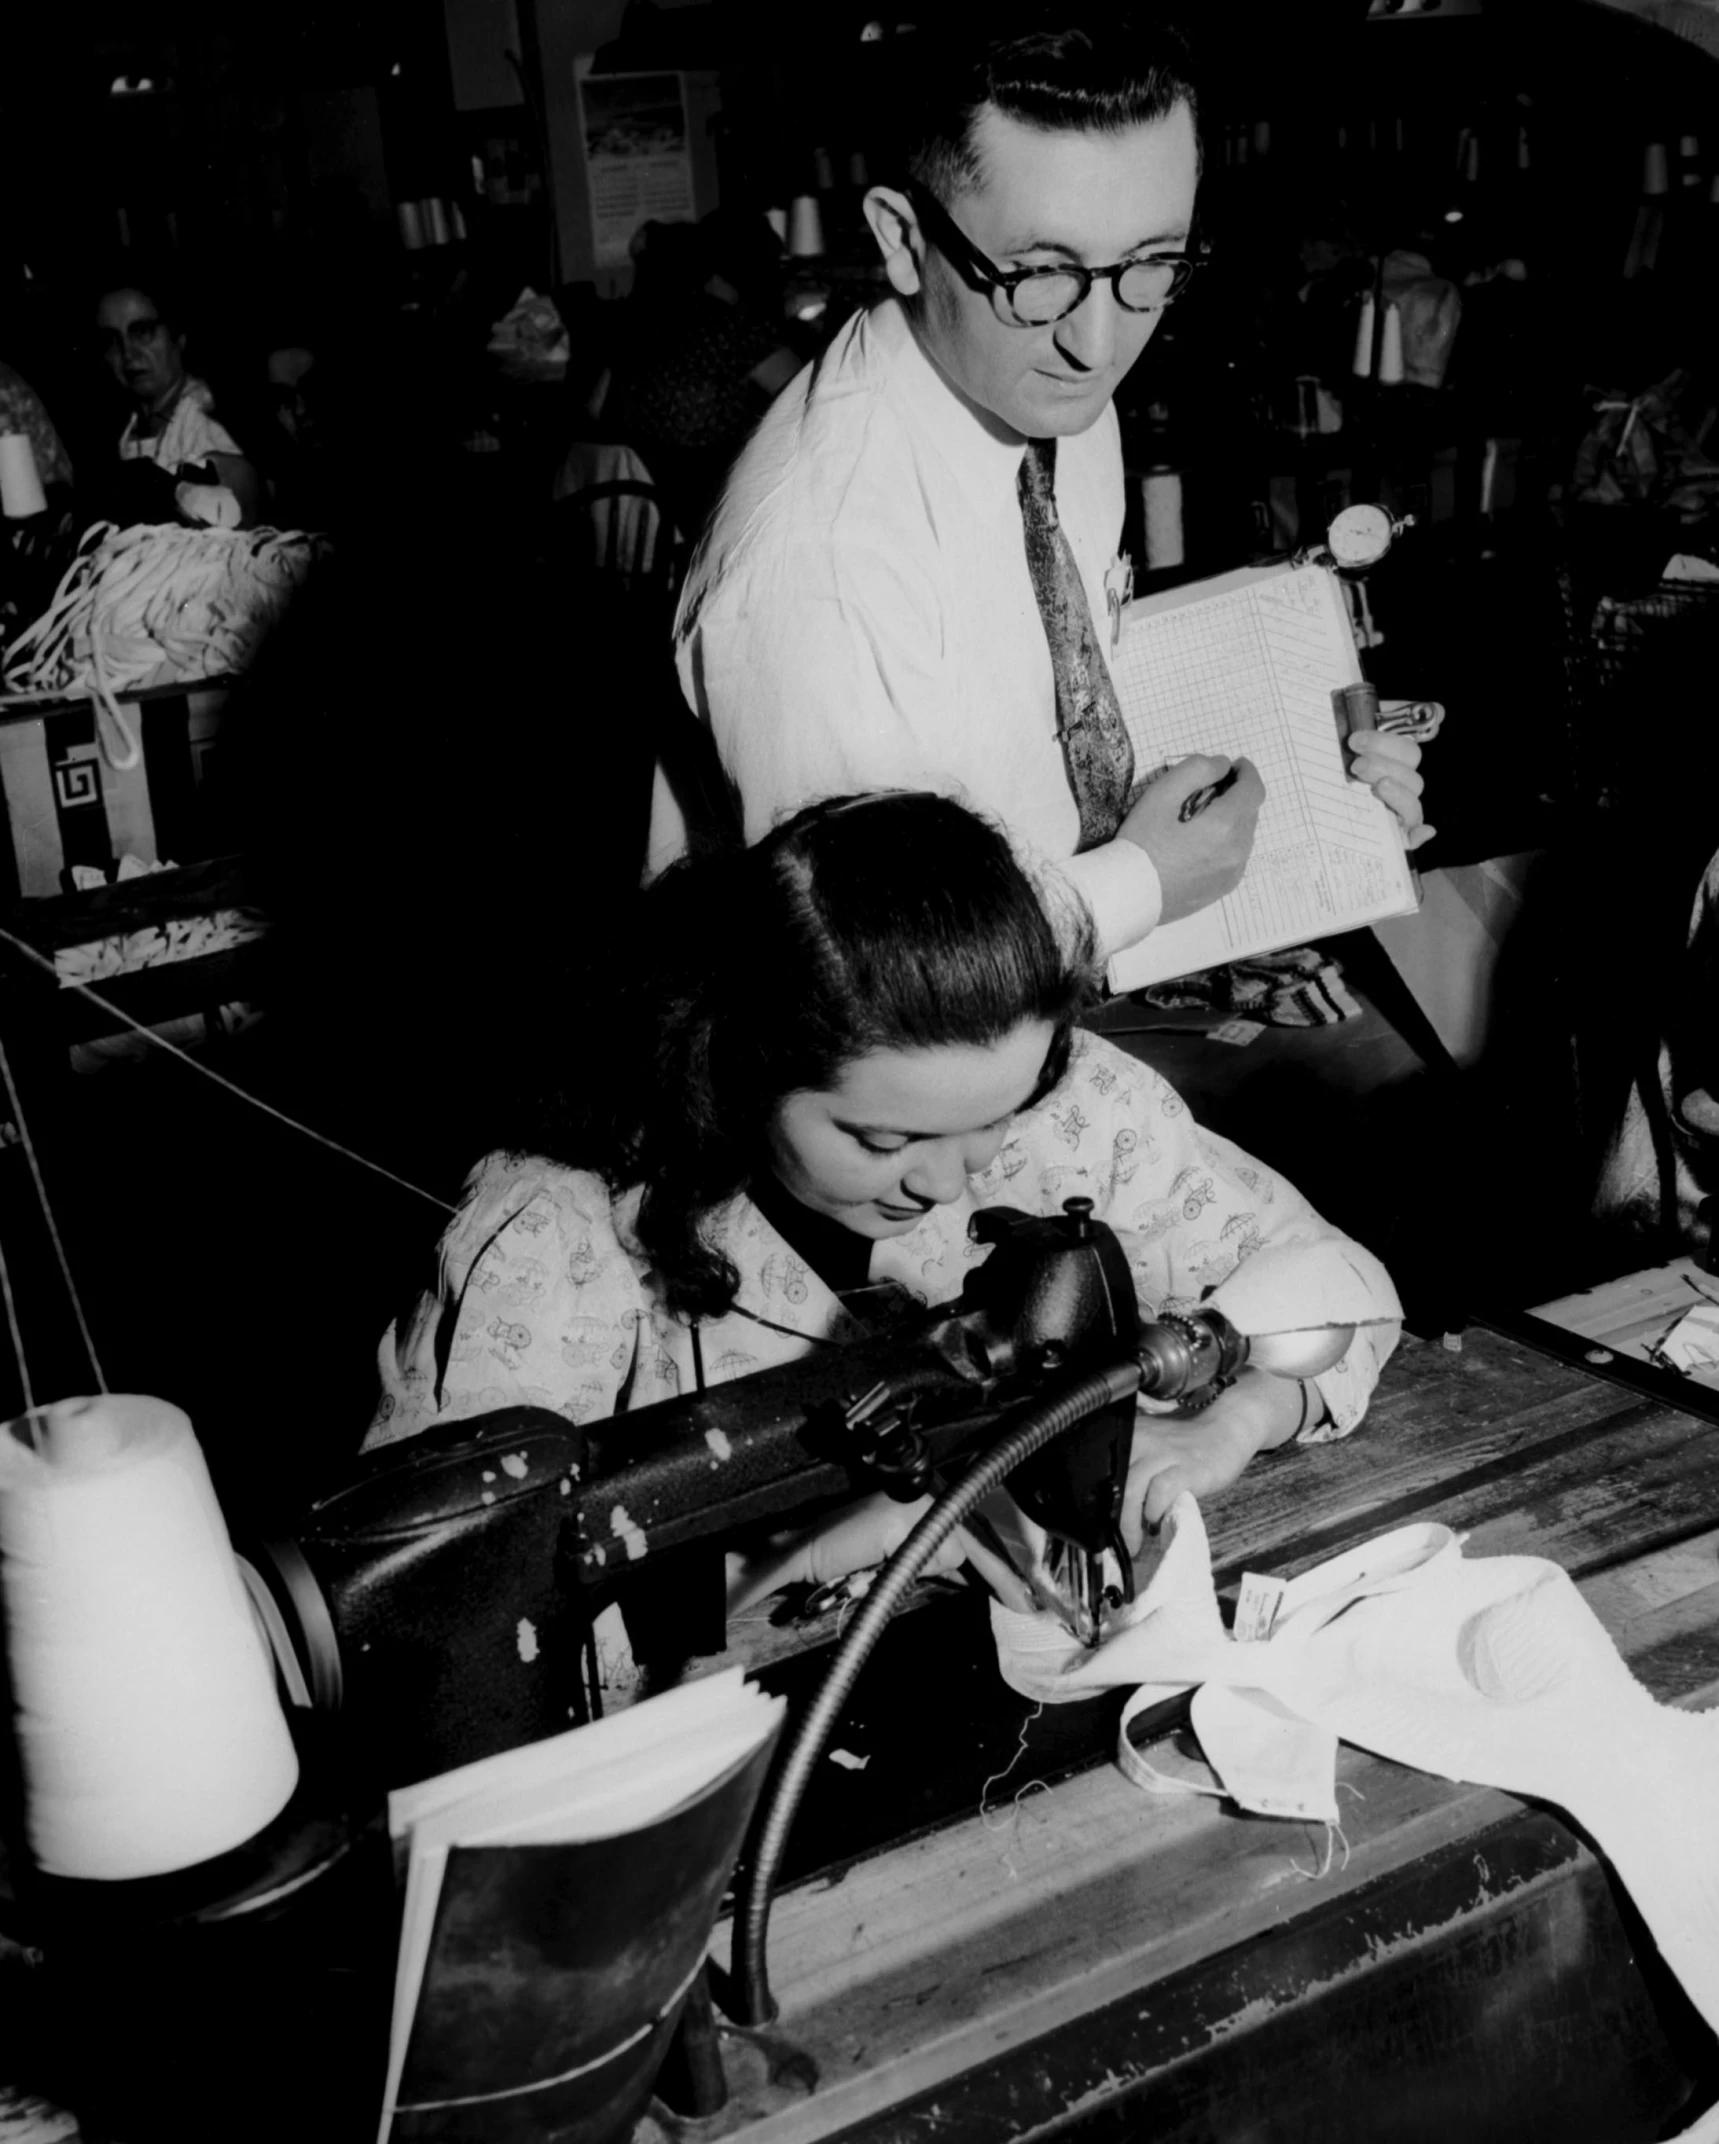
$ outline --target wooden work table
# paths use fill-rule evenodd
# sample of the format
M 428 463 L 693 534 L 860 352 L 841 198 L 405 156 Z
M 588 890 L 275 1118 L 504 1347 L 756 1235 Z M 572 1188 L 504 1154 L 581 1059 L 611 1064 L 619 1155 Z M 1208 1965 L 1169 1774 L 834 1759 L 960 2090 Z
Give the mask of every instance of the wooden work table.
M 1227 1803 L 1143 1795 L 1106 1764 L 1013 1799 L 1035 1766 L 1021 1763 L 955 1820 L 784 1892 L 772 1917 L 771 1977 L 782 2015 L 766 2034 L 724 2033 L 733 2096 L 726 2111 L 685 2128 L 760 2144 L 831 2138 L 1021 2137 L 1063 2127 L 1086 2137 L 1383 2140 L 1422 2138 L 1625 2144 L 1714 2093 L 1716 2049 L 1592 1853 L 1561 1819 L 1497 1792 L 1454 1785 L 1345 1748 L 1339 1771 L 1345 1838 L 1329 1863 L 1321 1829 L 1239 1815 Z M 1656 1392 L 1542 1350 L 1563 1343 L 1530 1320 L 1501 1320 L 1449 1340 L 1404 1340 L 1360 1433 L 1260 1462 L 1207 1516 L 1219 1589 L 1231 1592 L 1244 1566 L 1288 1574 L 1410 1519 L 1438 1519 L 1466 1533 L 1468 1554 L 1535 1553 L 1569 1568 L 1639 1675 L 1665 1701 L 1719 1702 L 1719 1429 Z M 862 1677 L 852 1709 L 867 1714 L 888 1701 Z M 865 1754 L 865 1724 L 835 1742 Z M 858 1795 L 875 1773 L 846 1774 Z
M 1322 1829 L 1240 1815 L 1224 1802 L 1146 1796 L 1106 1761 L 1118 1701 L 1033 1712 L 1000 1686 L 973 1603 L 954 1598 L 897 1620 L 861 1678 L 832 1742 L 858 1764 L 825 1763 L 806 1811 L 800 1875 L 777 1899 L 769 1952 L 781 2017 L 763 2032 L 720 2028 L 731 2097 L 722 2112 L 692 2121 L 657 2108 L 637 2143 L 987 2140 L 1059 2134 L 1156 2143 L 1353 2144 L 1622 2144 L 1672 2133 L 1719 2091 L 1719 2046 L 1664 1970 L 1602 1862 L 1558 1814 L 1344 1749 L 1338 1766 L 1345 1835 L 1330 1856 Z M 1667 1702 L 1719 1702 L 1719 1431 L 1705 1413 L 1716 1396 L 1617 1363 L 1586 1364 L 1587 1339 L 1502 1318 L 1451 1339 L 1405 1340 L 1356 1436 L 1263 1459 L 1206 1516 L 1221 1591 L 1246 1567 L 1289 1573 L 1411 1519 L 1440 1519 L 1468 1535 L 1468 1553 L 1533 1552 L 1568 1567 L 1644 1682 Z M 373 2136 L 375 2114 L 327 2079 L 323 2144 Z M 21 2144 L 72 2134 L 9 2111 L 0 2093 L 0 2135 Z M 0 2072 L 43 2090 L 13 2032 L 0 2023 Z M 301 2042 L 295 2074 L 320 2056 Z

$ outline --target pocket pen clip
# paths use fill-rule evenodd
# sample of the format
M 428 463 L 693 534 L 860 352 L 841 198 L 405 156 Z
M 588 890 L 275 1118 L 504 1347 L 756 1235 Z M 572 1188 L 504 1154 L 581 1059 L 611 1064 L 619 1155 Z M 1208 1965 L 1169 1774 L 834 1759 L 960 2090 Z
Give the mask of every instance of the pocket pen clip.
M 1134 593 L 1134 576 L 1131 556 L 1121 552 L 1107 570 L 1104 583 L 1110 626 L 1110 642 L 1112 653 L 1119 647 L 1122 632 L 1123 614 Z

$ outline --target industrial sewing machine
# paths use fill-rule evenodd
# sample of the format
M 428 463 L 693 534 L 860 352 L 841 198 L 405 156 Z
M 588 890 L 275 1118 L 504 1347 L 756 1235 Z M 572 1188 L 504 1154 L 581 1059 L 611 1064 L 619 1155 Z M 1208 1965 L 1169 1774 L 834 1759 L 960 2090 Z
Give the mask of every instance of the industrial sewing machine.
M 254 1553 L 253 1586 L 289 1687 L 305 1702 L 343 1712 L 366 1770 L 381 1784 L 399 1784 L 558 1731 L 590 1714 L 593 1618 L 610 1601 L 620 1602 L 636 1656 L 656 1675 L 724 1649 L 724 1549 L 738 1536 L 806 1522 L 880 1485 L 909 1500 L 969 1472 L 1032 1412 L 1077 1394 L 1070 1418 L 1006 1478 L 1017 1503 L 1050 1535 L 1058 1611 L 1087 1643 L 1133 1585 L 1118 1529 L 1137 1395 L 1203 1405 L 1261 1349 L 1216 1302 L 1194 1314 L 1141 1321 L 1126 1260 L 1112 1232 L 1077 1198 L 1048 1220 L 994 1207 L 975 1216 L 973 1234 L 993 1246 L 957 1304 L 893 1332 L 583 1427 L 542 1409 L 517 1408 L 450 1424 L 366 1459 L 350 1481 L 312 1506 L 296 1538 Z M 1321 1326 L 1268 1343 L 1264 1365 L 1307 1376 L 1342 1353 L 1351 1328 Z

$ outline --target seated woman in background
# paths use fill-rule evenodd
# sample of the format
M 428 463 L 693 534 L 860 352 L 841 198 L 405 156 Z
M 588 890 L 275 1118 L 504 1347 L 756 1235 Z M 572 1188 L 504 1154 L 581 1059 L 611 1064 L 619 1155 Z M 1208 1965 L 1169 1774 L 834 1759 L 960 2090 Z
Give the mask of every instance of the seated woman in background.
M 954 800 L 892 792 L 811 806 L 750 850 L 675 867 L 644 896 L 649 928 L 616 1032 L 589 1036 L 591 1099 L 569 1115 L 551 1154 L 496 1153 L 478 1166 L 440 1247 L 440 1283 L 381 1345 L 382 1400 L 367 1442 L 371 1449 L 459 1417 L 529 1403 L 583 1422 L 730 1380 L 857 1334 L 889 1303 L 948 1304 L 986 1250 L 967 1235 L 973 1213 L 993 1203 L 1044 1215 L 1083 1195 L 1119 1235 L 1146 1315 L 1193 1306 L 1264 1246 L 1306 1246 L 1310 1261 L 1341 1245 L 1382 1323 L 1361 1326 L 1336 1366 L 1302 1384 L 1249 1368 L 1198 1416 L 1140 1412 L 1122 1527 L 1132 1551 L 1183 1489 L 1203 1498 L 1228 1486 L 1260 1450 L 1352 1431 L 1397 1337 L 1397 1297 L 1377 1260 L 1329 1227 L 1290 1184 L 1198 1125 L 1161 1077 L 1075 1022 L 1095 981 L 1085 916 L 1052 919 L 1003 835 Z M 879 1502 L 875 1530 L 846 1528 L 841 1566 L 815 1558 L 775 1577 L 829 1578 L 889 1553 L 924 1507 Z
M 99 301 L 96 317 L 97 342 L 106 365 L 135 407 L 118 441 L 118 457 L 128 469 L 108 488 L 114 496 L 103 504 L 108 518 L 123 521 L 183 521 L 250 528 L 264 517 L 266 498 L 262 479 L 230 432 L 216 419 L 211 388 L 187 369 L 187 337 L 179 306 L 163 288 L 159 296 L 131 286 L 111 289 Z M 151 481 L 140 464 L 170 481 Z

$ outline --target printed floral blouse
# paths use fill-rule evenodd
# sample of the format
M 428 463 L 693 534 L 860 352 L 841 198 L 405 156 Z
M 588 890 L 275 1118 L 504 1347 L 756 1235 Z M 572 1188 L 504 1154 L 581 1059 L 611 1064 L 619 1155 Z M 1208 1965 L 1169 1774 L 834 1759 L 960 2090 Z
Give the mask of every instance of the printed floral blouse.
M 583 1422 L 652 1404 L 695 1388 L 744 1376 L 859 1330 L 835 1294 L 743 1195 L 710 1224 L 741 1277 L 735 1307 L 698 1330 L 663 1308 L 648 1259 L 633 1235 L 639 1190 L 612 1196 L 599 1177 L 536 1157 L 495 1153 L 476 1167 L 440 1247 L 438 1285 L 381 1342 L 382 1395 L 366 1448 L 410 1437 L 440 1422 L 525 1403 Z M 1100 1037 L 1079 1034 L 1069 1073 L 1050 1096 L 1017 1118 L 1001 1151 L 958 1200 L 932 1210 L 911 1232 L 875 1244 L 869 1274 L 930 1306 L 953 1301 L 987 1248 L 969 1240 L 967 1223 L 980 1207 L 1004 1204 L 1035 1215 L 1056 1214 L 1069 1197 L 1089 1197 L 1128 1255 L 1143 1315 L 1191 1309 L 1262 1245 L 1339 1243 L 1375 1287 L 1382 1324 L 1360 1326 L 1344 1359 L 1317 1379 L 1329 1417 L 1304 1433 L 1309 1440 L 1339 1438 L 1355 1427 L 1398 1336 L 1396 1295 L 1379 1261 L 1328 1225 L 1288 1181 L 1197 1123 L 1163 1078 Z

